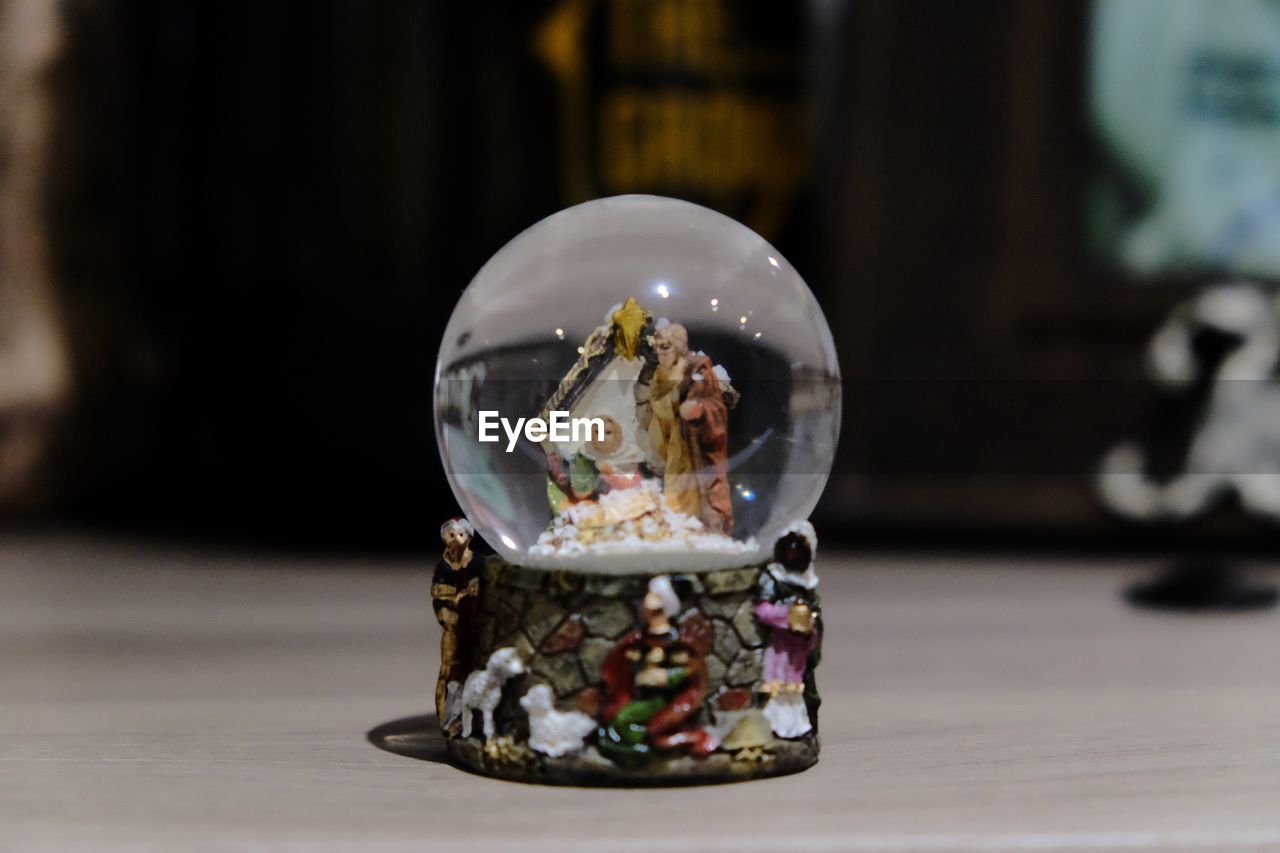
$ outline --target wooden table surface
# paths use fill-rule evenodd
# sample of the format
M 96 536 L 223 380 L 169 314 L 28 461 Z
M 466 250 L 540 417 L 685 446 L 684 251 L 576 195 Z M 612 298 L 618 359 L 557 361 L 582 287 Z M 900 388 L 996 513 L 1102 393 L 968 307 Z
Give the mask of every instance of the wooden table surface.
M 0 850 L 346 849 L 360 851 L 446 849 L 661 851 L 684 849 L 805 850 L 1280 849 L 1280 614 L 1194 617 L 1143 614 L 1124 608 L 1115 591 L 1145 565 L 1091 560 L 821 555 L 827 639 L 821 670 L 823 754 L 818 767 L 796 776 L 727 786 L 666 790 L 563 789 L 505 783 L 467 774 L 441 762 L 439 745 L 418 728 L 431 703 L 438 635 L 429 612 L 427 565 L 406 562 L 222 555 L 83 538 L 7 534 L 0 541 Z

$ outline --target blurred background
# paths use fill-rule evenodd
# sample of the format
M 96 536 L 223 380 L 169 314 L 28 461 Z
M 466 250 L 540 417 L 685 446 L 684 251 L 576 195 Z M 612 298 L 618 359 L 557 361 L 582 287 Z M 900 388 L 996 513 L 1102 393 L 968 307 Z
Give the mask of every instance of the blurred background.
M 68 525 L 214 541 L 434 552 L 438 519 L 457 512 L 434 450 L 430 385 L 441 332 L 458 295 L 486 259 L 522 229 L 564 206 L 601 196 L 644 191 L 694 200 L 739 219 L 774 243 L 809 282 L 832 325 L 844 372 L 844 428 L 835 470 L 817 517 L 828 538 L 914 545 L 971 542 L 1056 547 L 1266 545 L 1266 532 L 1228 500 L 1192 524 L 1131 525 L 1102 510 L 1093 475 L 1117 440 L 1139 436 L 1176 470 L 1204 401 L 1161 393 L 1143 372 L 1148 341 L 1174 307 L 1222 276 L 1280 277 L 1280 4 L 1272 0 L 968 0 L 813 0 L 741 4 L 722 0 L 530 0 L 518 3 L 319 0 L 302 8 L 256 2 L 0 0 L 0 524 Z

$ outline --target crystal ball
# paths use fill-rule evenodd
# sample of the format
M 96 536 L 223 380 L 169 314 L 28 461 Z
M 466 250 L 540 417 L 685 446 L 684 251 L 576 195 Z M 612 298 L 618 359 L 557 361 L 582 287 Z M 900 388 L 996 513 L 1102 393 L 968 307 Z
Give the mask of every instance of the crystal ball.
M 448 323 L 437 362 L 434 393 L 436 435 L 446 475 L 458 503 L 484 540 L 508 561 L 526 566 L 606 573 L 710 570 L 747 565 L 764 559 L 784 527 L 809 515 L 820 496 L 833 462 L 840 422 L 840 378 L 832 335 L 816 299 L 793 267 L 763 237 L 724 215 L 694 204 L 662 197 L 631 195 L 590 201 L 556 213 L 520 233 L 489 260 L 465 289 Z

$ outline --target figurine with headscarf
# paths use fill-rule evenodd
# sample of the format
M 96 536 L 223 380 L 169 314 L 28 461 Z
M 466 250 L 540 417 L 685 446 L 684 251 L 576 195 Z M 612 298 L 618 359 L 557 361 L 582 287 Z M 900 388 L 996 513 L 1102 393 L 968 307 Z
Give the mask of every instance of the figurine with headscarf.
M 733 535 L 733 517 L 728 480 L 728 410 L 737 402 L 738 392 L 729 385 L 727 373 L 715 365 L 705 353 L 690 351 L 687 328 L 680 324 L 668 323 L 658 326 L 651 339 L 655 362 L 643 375 L 637 389 L 637 416 L 649 444 L 651 468 L 662 475 L 664 496 L 671 508 L 701 520 L 707 530 L 727 536 Z
M 799 521 L 786 528 L 775 544 L 773 559 L 761 575 L 758 584 L 760 596 L 755 607 L 756 618 L 770 629 L 763 662 L 763 682 L 759 690 L 767 697 L 764 713 L 776 735 L 785 738 L 800 737 L 813 729 L 808 704 L 818 702 L 816 691 L 812 686 L 812 668 L 817 665 L 816 655 L 821 631 L 819 598 L 817 592 L 818 578 L 815 571 L 816 532 L 808 521 Z
M 441 661 L 435 694 L 437 718 L 443 729 L 453 723 L 447 712 L 450 689 L 457 692 L 473 668 L 476 641 L 478 634 L 477 618 L 480 586 L 479 566 L 473 568 L 474 558 L 471 546 L 475 528 L 464 518 L 452 518 L 442 525 L 440 533 L 444 546 L 442 558 L 433 575 L 431 591 L 434 612 L 442 629 L 441 646 Z

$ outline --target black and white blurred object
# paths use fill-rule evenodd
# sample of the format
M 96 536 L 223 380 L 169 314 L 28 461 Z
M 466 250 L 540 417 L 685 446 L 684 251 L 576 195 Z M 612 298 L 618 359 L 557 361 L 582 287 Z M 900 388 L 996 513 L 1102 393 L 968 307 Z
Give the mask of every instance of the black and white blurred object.
M 1233 492 L 1248 513 L 1280 521 L 1280 304 L 1276 292 L 1249 283 L 1215 285 L 1177 307 L 1152 339 L 1147 352 L 1147 375 L 1166 393 L 1188 396 L 1196 409 L 1189 443 L 1178 469 L 1165 480 L 1151 474 L 1148 449 L 1136 441 L 1123 441 L 1105 456 L 1098 479 L 1098 491 L 1106 506 L 1121 516 L 1138 521 L 1191 519 L 1212 509 Z
M 1147 373 L 1161 390 L 1190 404 L 1191 428 L 1183 450 L 1166 472 L 1156 473 L 1152 447 L 1136 441 L 1121 442 L 1105 456 L 1097 480 L 1097 492 L 1106 507 L 1129 522 L 1182 524 L 1211 513 L 1234 496 L 1246 515 L 1271 522 L 1280 521 L 1280 298 L 1274 290 L 1247 283 L 1213 285 L 1175 309 L 1147 347 Z M 1176 561 L 1166 573 L 1127 589 L 1126 598 L 1136 606 L 1189 611 L 1242 611 L 1274 606 L 1278 594 L 1273 587 L 1249 582 L 1219 557 L 1196 555 Z M 1154 444 L 1178 426 L 1157 419 L 1148 440 Z

